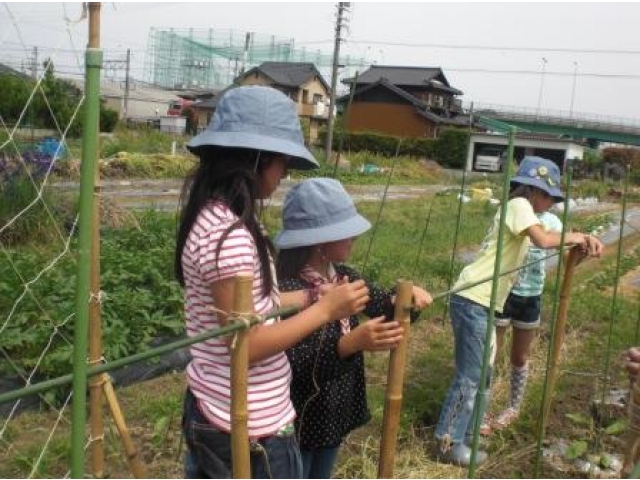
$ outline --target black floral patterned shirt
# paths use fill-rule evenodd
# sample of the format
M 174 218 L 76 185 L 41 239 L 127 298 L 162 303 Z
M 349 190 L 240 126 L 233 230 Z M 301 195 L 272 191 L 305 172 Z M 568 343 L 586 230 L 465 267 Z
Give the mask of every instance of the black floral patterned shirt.
M 307 450 L 320 447 L 337 447 L 350 431 L 366 423 L 371 417 L 367 406 L 364 355 L 360 352 L 342 360 L 338 354 L 338 343 L 342 335 L 340 320 L 335 320 L 320 328 L 287 351 L 293 374 L 291 389 L 291 396 L 297 415 L 295 424 L 302 449 Z M 385 289 L 367 282 L 370 300 L 363 313 L 371 318 L 386 314 L 388 319 L 393 318 L 393 307 L 391 300 L 394 290 Z M 298 277 L 279 280 L 280 291 L 292 291 L 313 287 Z M 339 278 L 346 276 L 352 281 L 362 279 L 360 275 L 346 265 L 333 265 Z M 356 315 L 349 318 L 351 331 L 360 324 Z

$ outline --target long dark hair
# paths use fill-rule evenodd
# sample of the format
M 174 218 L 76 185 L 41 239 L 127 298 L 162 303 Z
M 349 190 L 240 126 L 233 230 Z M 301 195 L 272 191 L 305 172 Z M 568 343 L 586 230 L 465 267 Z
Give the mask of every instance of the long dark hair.
M 307 265 L 312 254 L 313 246 L 305 246 L 289 249 L 281 249 L 278 254 L 276 265 L 277 276 L 281 279 L 285 279 L 298 278 L 302 269 Z
M 201 160 L 186 179 L 182 189 L 180 201 L 181 209 L 180 220 L 177 232 L 177 241 L 174 262 L 175 275 L 180 284 L 184 286 L 184 273 L 181 258 L 188 236 L 201 210 L 208 201 L 220 200 L 226 204 L 234 214 L 238 216 L 238 220 L 224 232 L 216 249 L 216 263 L 223 243 L 231 231 L 242 226 L 246 227 L 254 240 L 258 252 L 263 280 L 263 295 L 269 295 L 275 283 L 270 267 L 269 254 L 274 255 L 275 251 L 273 245 L 262 229 L 256 214 L 256 202 L 258 198 L 258 177 L 275 154 L 248 149 L 207 146 L 198 149 L 196 153 Z

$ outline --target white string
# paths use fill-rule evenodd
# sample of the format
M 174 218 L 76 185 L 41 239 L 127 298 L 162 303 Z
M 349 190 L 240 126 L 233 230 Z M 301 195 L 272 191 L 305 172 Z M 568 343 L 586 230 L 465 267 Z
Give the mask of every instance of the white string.
M 58 327 L 55 327 L 51 335 L 50 336 L 47 344 L 42 351 L 35 365 L 26 381 L 25 386 L 26 387 L 30 386 L 34 375 L 35 375 L 46 355 L 50 349 L 53 343 L 54 338 L 58 335 Z M 14 404 L 9 414 L 5 420 L 3 427 L 0 430 L 0 437 L 3 436 L 9 423 L 13 417 L 22 401 L 22 398 L 19 398 Z M 67 318 L 62 325 L 75 315 L 71 314 Z
M 53 258 L 49 259 L 39 272 L 30 273 L 32 278 L 25 277 L 13 259 L 18 252 L 11 251 L 0 242 L 0 247 L 17 277 L 22 284 L 22 291 L 14 300 L 6 318 L 0 326 L 0 339 L 17 314 L 25 299 L 30 298 L 40 311 L 42 317 L 51 327 L 47 342 L 29 372 L 26 372 L 13 361 L 5 349 L 0 348 L 0 353 L 8 360 L 7 364 L 15 370 L 26 386 L 32 385 L 52 349 L 63 341 L 68 345 L 72 345 L 72 341 L 64 334 L 63 328 L 75 317 L 75 313 L 70 313 L 61 322 L 56 322 L 46 310 L 35 294 L 33 286 L 49 272 L 59 266 L 65 257 L 75 263 L 75 257 L 69 250 L 77 226 L 78 216 L 74 220 L 73 225 L 68 235 L 63 232 L 43 194 L 62 149 L 67 147 L 67 135 L 78 115 L 85 98 L 84 94 L 80 95 L 66 127 L 62 128 L 43 86 L 45 75 L 61 51 L 62 44 L 68 35 L 77 63 L 81 64 L 80 57 L 74 44 L 71 28 L 86 19 L 86 5 L 84 5 L 81 17 L 77 20 L 70 19 L 63 4 L 66 28 L 55 41 L 50 43 L 54 47 L 45 53 L 48 63 L 38 76 L 14 125 L 10 129 L 0 116 L 0 128 L 7 133 L 7 139 L 1 142 L 0 151 L 10 152 L 16 159 L 20 172 L 34 187 L 34 198 L 16 214 L 0 227 L 0 234 L 6 231 L 22 217 L 37 205 L 41 205 L 63 246 L 58 253 L 52 251 Z M 30 106 L 34 103 L 36 94 L 40 95 L 60 140 L 58 147 L 41 178 L 35 179 L 17 144 L 16 134 L 23 125 Z M 64 414 L 71 397 L 69 393 L 62 407 L 57 412 L 57 418 L 49 433 L 48 437 L 31 469 L 29 478 L 38 475 L 47 451 L 61 421 L 69 421 Z M 9 449 L 15 449 L 14 445 L 3 438 L 11 421 L 16 417 L 22 399 L 18 399 L 13 405 L 0 431 L 0 440 L 9 445 Z M 29 55 L 29 50 L 25 44 L 18 22 L 5 2 L 5 9 L 10 16 L 19 41 L 25 52 Z M 58 410 L 46 398 L 43 394 L 37 394 L 54 410 Z M 10 34 L 10 28 L 3 32 L 1 45 Z
M 60 422 L 73 393 L 69 393 L 64 404 L 60 411 L 54 424 L 42 449 L 36 461 L 33 466 L 28 478 L 33 478 L 33 477 L 45 454 L 56 430 Z
M 7 2 L 4 2 L 3 4 L 8 14 L 12 21 L 14 27 L 22 45 L 24 47 L 25 43 L 20 30 L 17 22 Z M 10 33 L 10 29 L 7 29 L 5 33 L 0 41 L 0 45 L 4 44 L 5 39 L 7 38 Z M 25 53 L 29 54 L 28 53 L 25 47 Z
M 42 276 L 42 275 L 50 270 L 69 252 L 69 247 L 72 237 L 69 235 L 63 251 L 46 266 L 31 280 L 24 284 L 24 288 L 22 292 L 14 303 L 8 316 L 4 323 L 0 329 L 0 335 L 7 326 L 9 321 L 15 312 L 18 305 L 22 300 L 26 294 L 30 286 L 39 280 Z M 73 231 L 74 230 L 78 217 L 75 218 Z

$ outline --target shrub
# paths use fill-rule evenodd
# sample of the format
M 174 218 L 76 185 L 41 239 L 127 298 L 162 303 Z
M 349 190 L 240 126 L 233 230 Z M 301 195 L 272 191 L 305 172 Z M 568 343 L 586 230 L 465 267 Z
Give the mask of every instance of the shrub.
M 69 200 L 47 189 L 43 189 L 40 198 L 38 199 L 44 176 L 49 170 L 53 170 L 52 157 L 48 155 L 35 152 L 26 152 L 21 159 L 0 154 L 0 242 L 6 246 L 28 244 L 37 242 L 45 244 L 55 239 L 60 239 L 58 225 L 68 222 L 67 216 Z

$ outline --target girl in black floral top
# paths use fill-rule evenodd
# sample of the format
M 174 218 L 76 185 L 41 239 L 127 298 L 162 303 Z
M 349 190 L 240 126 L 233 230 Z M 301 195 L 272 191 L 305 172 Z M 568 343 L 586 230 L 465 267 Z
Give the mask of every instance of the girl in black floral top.
M 370 416 L 367 406 L 364 359 L 363 351 L 392 350 L 402 338 L 402 328 L 393 318 L 393 291 L 367 283 L 370 299 L 363 313 L 372 319 L 360 323 L 357 316 L 334 320 L 312 334 L 287 351 L 293 373 L 291 396 L 297 415 L 295 426 L 302 454 L 304 478 L 329 478 L 342 440 L 351 431 L 367 422 Z M 362 278 L 357 272 L 341 263 L 349 259 L 353 240 L 370 228 L 370 223 L 356 212 L 354 203 L 338 181 L 326 178 L 316 178 L 303 181 L 288 192 L 283 207 L 283 229 L 274 241 L 279 248 L 278 265 L 279 286 L 282 292 L 306 290 L 309 305 L 321 294 L 339 283 Z M 427 291 L 414 286 L 414 304 L 419 310 L 432 302 Z

